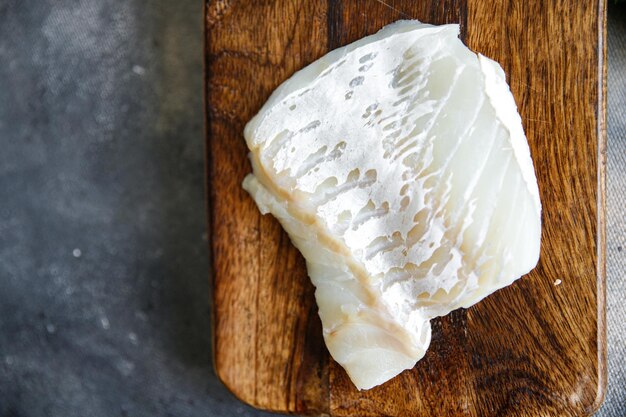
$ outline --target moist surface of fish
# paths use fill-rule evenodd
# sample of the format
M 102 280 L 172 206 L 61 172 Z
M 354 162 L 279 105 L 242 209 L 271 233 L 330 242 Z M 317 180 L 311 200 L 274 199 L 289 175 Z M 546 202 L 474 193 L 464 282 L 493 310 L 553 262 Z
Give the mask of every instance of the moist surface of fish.
M 243 182 L 263 213 L 271 213 L 278 219 L 306 260 L 308 273 L 315 287 L 325 342 L 333 358 L 342 365 L 359 390 L 371 388 L 414 366 L 424 355 L 431 338 L 430 320 L 460 307 L 468 307 L 532 270 L 538 261 L 541 229 L 539 195 L 530 153 L 514 100 L 499 64 L 467 49 L 458 38 L 458 25 L 431 26 L 415 21 L 399 21 L 371 36 L 327 54 L 283 83 L 244 129 L 254 171 Z

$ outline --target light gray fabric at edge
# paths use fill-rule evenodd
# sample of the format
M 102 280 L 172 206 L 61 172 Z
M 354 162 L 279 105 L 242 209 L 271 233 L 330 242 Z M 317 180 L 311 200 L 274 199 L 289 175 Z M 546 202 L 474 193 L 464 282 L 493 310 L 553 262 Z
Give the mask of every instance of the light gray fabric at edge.
M 604 403 L 595 415 L 599 417 L 626 417 L 626 258 L 626 4 L 619 7 L 610 7 L 608 17 L 608 46 L 607 115 L 607 149 L 606 224 L 607 239 L 606 256 L 607 277 L 606 284 L 607 337 L 608 347 L 608 383 Z

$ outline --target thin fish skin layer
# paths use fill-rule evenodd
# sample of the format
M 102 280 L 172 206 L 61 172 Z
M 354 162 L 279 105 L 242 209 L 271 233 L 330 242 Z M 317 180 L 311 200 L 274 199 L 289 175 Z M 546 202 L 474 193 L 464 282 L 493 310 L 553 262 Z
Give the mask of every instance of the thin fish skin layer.
M 541 206 L 533 164 L 519 114 L 500 65 L 466 48 L 458 38 L 459 25 L 434 26 L 414 21 L 399 21 L 368 37 L 333 51 L 293 75 L 276 90 L 255 117 L 247 125 L 244 132 L 254 171 L 242 182 L 262 213 L 275 215 L 306 260 L 309 275 L 316 288 L 315 294 L 323 327 L 323 336 L 332 358 L 344 367 L 357 389 L 368 389 L 383 383 L 416 364 L 423 357 L 431 339 L 430 319 L 473 304 L 532 270 L 538 262 L 541 230 Z

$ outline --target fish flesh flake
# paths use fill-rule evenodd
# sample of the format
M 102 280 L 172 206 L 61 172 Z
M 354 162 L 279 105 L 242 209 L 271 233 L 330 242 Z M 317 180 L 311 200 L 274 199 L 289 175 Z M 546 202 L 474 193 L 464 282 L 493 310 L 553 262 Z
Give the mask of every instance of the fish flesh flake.
M 471 51 L 458 39 L 459 25 L 434 26 L 415 21 L 399 21 L 364 39 L 333 51 L 293 75 L 277 89 L 244 130 L 254 171 L 242 182 L 262 213 L 275 215 L 306 260 L 308 273 L 316 289 L 315 294 L 323 327 L 323 336 L 331 356 L 344 368 L 358 389 L 369 389 L 412 367 L 423 357 L 431 339 L 430 320 L 461 307 L 469 307 L 532 270 L 538 262 L 541 230 L 541 206 L 534 169 L 520 116 L 500 65 Z

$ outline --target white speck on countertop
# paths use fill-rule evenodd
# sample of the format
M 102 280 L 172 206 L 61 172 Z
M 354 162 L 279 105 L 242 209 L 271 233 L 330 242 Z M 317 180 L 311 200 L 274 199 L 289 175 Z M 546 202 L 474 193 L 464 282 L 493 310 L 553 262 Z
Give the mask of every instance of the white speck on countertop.
M 557 286 L 561 284 L 563 282 L 559 279 L 558 279 L 554 281 L 554 285 Z
M 46 326 L 46 329 L 48 333 L 52 334 L 56 332 L 56 326 L 54 324 L 50 323 L 49 322 Z
M 148 317 L 147 316 L 144 312 L 140 311 L 136 311 L 135 313 L 135 317 L 140 320 L 143 321 L 147 321 Z
M 132 344 L 137 345 L 138 343 L 138 338 L 136 334 L 134 332 L 130 332 L 128 335 L 128 339 L 130 340 Z
M 103 329 L 108 330 L 110 327 L 110 323 L 108 319 L 108 318 L 103 316 L 103 317 L 100 318 L 100 323 Z
M 132 68 L 132 72 L 136 74 L 141 76 L 145 74 L 146 71 L 145 68 L 139 65 L 134 65 Z
M 73 248 L 72 255 L 76 258 L 80 258 L 82 256 L 82 252 L 79 248 L 75 248 L 74 250 Z
M 133 371 L 135 367 L 134 363 L 124 359 L 118 361 L 116 365 L 117 369 L 125 376 L 129 376 Z

